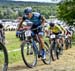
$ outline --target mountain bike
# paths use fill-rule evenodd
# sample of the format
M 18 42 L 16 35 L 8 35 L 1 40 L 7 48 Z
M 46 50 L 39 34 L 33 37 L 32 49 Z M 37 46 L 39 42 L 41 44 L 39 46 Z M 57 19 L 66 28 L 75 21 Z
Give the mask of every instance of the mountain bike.
M 62 44 L 59 48 L 58 46 L 59 46 L 56 40 L 61 38 L 59 38 L 59 35 L 51 34 L 50 37 L 51 42 L 50 43 L 50 49 L 52 60 L 55 61 L 57 59 L 59 59 L 60 52 L 60 48 L 62 48 Z M 61 44 L 61 43 L 60 42 L 60 44 Z
M 29 30 L 25 31 L 25 39 L 22 43 L 21 46 L 21 50 L 22 58 L 27 67 L 31 68 L 36 66 L 37 62 L 37 59 L 42 57 L 41 56 L 39 53 L 40 51 L 40 44 L 37 34 L 35 39 L 32 35 L 33 32 L 31 31 L 34 30 L 34 29 L 31 30 Z M 51 62 L 51 60 L 50 49 L 48 44 L 45 40 L 44 44 L 44 48 L 46 53 L 46 59 L 43 60 L 44 59 L 41 59 L 45 65 L 46 64 L 50 64 Z M 37 28 L 36 28 L 37 30 L 40 26 Z
M 72 44 L 71 37 L 66 36 L 65 39 L 65 45 L 66 49 L 73 47 L 72 46 Z

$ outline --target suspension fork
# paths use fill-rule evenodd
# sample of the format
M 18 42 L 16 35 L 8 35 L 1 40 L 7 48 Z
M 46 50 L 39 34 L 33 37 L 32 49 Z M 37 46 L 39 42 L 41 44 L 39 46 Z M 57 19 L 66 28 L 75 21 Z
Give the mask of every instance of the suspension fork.
M 32 45 L 34 50 L 37 55 L 38 53 L 38 49 L 36 45 L 36 43 L 33 39 L 32 41 Z
M 54 49 L 55 47 L 55 43 L 56 45 L 55 39 L 52 39 L 50 45 L 51 43 L 51 48 Z

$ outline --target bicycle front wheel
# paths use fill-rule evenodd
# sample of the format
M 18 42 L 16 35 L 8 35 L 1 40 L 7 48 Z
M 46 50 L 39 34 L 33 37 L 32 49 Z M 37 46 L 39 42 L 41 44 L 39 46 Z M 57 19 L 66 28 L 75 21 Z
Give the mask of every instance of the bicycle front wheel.
M 7 71 L 8 65 L 8 54 L 5 46 L 0 42 L 0 71 Z
M 22 58 L 27 67 L 31 68 L 35 66 L 37 62 L 37 57 L 34 47 L 31 45 L 33 44 L 27 41 L 24 41 L 21 45 L 21 50 Z
M 46 59 L 44 60 L 42 60 L 44 64 L 50 64 L 51 62 L 51 57 L 50 50 L 49 46 L 47 42 L 44 42 L 45 46 L 44 48 L 46 53 Z
M 50 49 L 51 57 L 54 62 L 58 57 L 57 51 L 57 47 L 55 43 L 53 42 L 51 42 Z

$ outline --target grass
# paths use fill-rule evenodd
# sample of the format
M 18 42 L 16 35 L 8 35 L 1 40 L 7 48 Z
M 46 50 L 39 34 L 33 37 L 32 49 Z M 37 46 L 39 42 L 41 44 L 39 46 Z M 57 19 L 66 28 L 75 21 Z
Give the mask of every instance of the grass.
M 75 41 L 75 33 L 73 33 L 72 40 L 74 43 Z
M 15 52 L 13 52 L 9 53 L 9 64 L 16 63 L 14 62 L 18 63 L 18 61 L 22 61 L 21 52 L 19 51 Z
M 7 31 L 5 32 L 6 42 L 6 47 L 8 51 L 10 51 L 20 48 L 20 44 L 21 44 L 20 40 L 17 38 L 16 37 L 15 33 L 17 32 L 14 31 Z M 9 57 L 9 62 L 10 64 L 15 62 L 22 61 L 21 52 L 22 51 L 15 51 L 17 52 L 12 52 L 8 53 Z M 44 40 L 48 41 L 48 37 L 47 39 Z
M 21 41 L 17 38 L 16 39 L 15 31 L 7 31 L 5 32 L 6 42 L 6 47 L 8 51 L 10 51 L 20 48 Z M 8 54 L 9 58 L 9 64 L 11 64 L 16 62 L 19 63 L 17 62 L 22 61 L 21 52 L 22 51 L 17 51 L 13 52 L 9 52 Z M 47 41 L 49 39 L 44 39 Z M 75 45 L 74 43 L 73 46 Z
M 13 31 L 7 31 L 9 32 L 5 32 L 6 42 L 6 46 L 8 50 L 11 50 L 19 48 L 21 43 L 17 37 L 16 39 L 16 34 L 15 33 L 17 32 Z
M 10 51 L 20 48 L 20 44 L 22 43 L 20 41 L 17 37 L 16 39 L 16 34 L 15 33 L 17 32 L 13 31 L 7 31 L 5 32 L 6 42 L 6 47 L 8 51 Z M 9 62 L 10 64 L 16 62 L 20 61 L 22 57 L 21 56 L 21 51 L 16 51 L 14 52 L 9 52 L 8 54 L 9 58 Z

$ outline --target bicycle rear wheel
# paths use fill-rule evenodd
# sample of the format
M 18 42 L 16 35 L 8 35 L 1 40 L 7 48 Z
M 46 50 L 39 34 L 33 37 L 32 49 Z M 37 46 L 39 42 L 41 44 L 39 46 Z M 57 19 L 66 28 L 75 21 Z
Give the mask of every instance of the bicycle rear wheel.
M 69 47 L 69 45 L 68 38 L 66 38 L 65 43 L 66 51 Z
M 70 39 L 70 48 L 72 48 L 72 39 Z
M 44 64 L 50 64 L 51 62 L 51 57 L 50 50 L 49 46 L 47 42 L 44 42 L 45 46 L 44 48 L 46 53 L 46 59 L 44 60 L 42 60 Z
M 0 42 L 0 71 L 7 71 L 8 65 L 8 54 L 5 46 Z
M 31 68 L 35 66 L 37 62 L 37 57 L 34 47 L 32 47 L 32 43 L 31 43 L 27 41 L 26 41 L 22 43 L 21 46 L 21 50 L 22 58 L 27 67 Z

